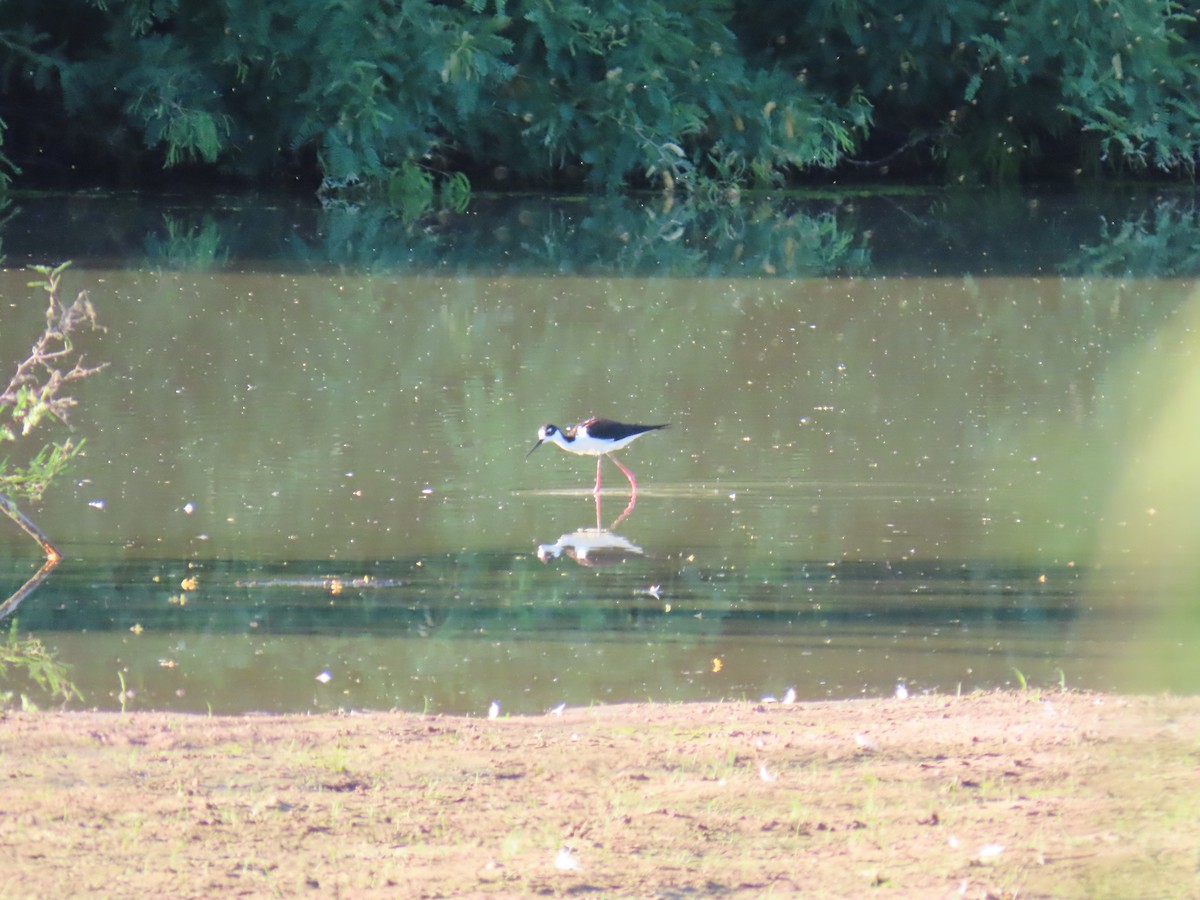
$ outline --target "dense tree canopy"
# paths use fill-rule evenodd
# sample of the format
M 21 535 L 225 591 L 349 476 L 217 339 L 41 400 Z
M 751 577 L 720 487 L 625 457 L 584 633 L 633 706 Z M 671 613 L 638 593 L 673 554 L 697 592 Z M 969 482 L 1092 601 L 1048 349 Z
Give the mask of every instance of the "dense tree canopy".
M 32 182 L 147 183 L 162 169 L 267 183 L 299 178 L 327 191 L 370 188 L 408 194 L 470 183 L 509 186 L 647 186 L 714 193 L 838 174 L 917 174 L 976 181 L 1140 171 L 1192 178 L 1200 152 L 1200 28 L 1190 6 L 1165 0 L 1030 0 L 1000 5 L 983 0 L 757 0 L 646 0 L 590 5 L 574 0 L 272 0 L 3 0 L 0 4 L 0 109 L 7 178 L 19 167 Z

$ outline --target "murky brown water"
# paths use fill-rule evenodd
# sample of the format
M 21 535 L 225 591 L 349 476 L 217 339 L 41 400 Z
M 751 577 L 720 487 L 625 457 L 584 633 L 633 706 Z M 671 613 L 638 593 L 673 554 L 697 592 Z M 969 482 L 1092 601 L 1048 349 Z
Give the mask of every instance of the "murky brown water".
M 517 707 L 623 699 L 758 695 L 792 686 L 811 696 L 984 686 L 1023 677 L 1112 687 L 1139 681 L 1200 689 L 1193 665 L 1135 663 L 1142 635 L 1159 661 L 1181 632 L 1194 639 L 1197 530 L 1197 282 L 1186 278 L 1057 277 L 683 277 L 409 274 L 99 268 L 81 263 L 69 273 L 69 290 L 87 289 L 109 331 L 87 347 L 112 367 L 83 386 L 74 426 L 88 444 L 70 479 L 55 487 L 35 516 L 70 559 L 20 610 L 20 619 L 72 661 L 90 704 L 116 705 L 121 673 L 133 704 L 219 709 L 413 705 L 474 711 L 492 694 Z M 540 424 L 568 425 L 590 414 L 672 424 L 619 454 L 639 479 L 638 503 L 610 534 L 595 534 L 594 463 L 547 447 L 526 459 Z M 0 359 L 15 358 L 39 313 L 23 272 L 0 272 Z M 15 587 L 37 559 L 19 533 L 0 522 L 3 584 Z M 629 500 L 624 476 L 606 463 L 600 525 L 611 526 Z

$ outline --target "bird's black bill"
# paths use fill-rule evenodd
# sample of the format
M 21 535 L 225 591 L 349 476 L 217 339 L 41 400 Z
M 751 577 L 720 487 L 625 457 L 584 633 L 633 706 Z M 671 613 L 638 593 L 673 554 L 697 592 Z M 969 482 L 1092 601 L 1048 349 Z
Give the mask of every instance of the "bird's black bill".
M 539 439 L 527 454 L 527 458 L 537 449 L 541 446 L 544 441 L 541 439 Z

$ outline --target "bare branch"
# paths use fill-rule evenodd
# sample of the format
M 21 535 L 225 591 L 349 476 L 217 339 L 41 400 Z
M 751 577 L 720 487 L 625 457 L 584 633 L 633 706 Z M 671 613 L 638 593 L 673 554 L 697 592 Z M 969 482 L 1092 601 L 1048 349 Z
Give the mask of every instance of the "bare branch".
M 81 292 L 70 306 L 64 307 L 58 299 L 58 285 L 62 267 L 48 272 L 48 279 L 44 285 L 48 294 L 45 330 L 32 347 L 28 357 L 17 365 L 15 373 L 0 397 L 0 407 L 12 407 L 12 419 L 21 425 L 22 434 L 28 434 L 42 417 L 47 414 L 67 424 L 69 410 L 77 404 L 75 398 L 61 393 L 66 386 L 101 371 L 108 365 L 86 366 L 82 354 L 76 357 L 71 335 L 82 329 L 105 331 L 97 322 L 95 310 L 85 291 Z

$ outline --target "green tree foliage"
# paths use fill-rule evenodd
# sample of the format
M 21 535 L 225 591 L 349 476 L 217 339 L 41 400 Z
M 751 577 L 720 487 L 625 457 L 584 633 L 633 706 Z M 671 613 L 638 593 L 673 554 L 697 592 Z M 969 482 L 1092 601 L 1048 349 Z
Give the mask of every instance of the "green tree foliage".
M 14 175 L 20 174 L 20 170 L 16 167 L 0 149 L 0 191 L 0 195 L 4 194 L 8 190 Z M 0 119 L 0 148 L 2 148 L 3 144 L 3 137 L 6 126 L 4 121 Z
M 861 89 L 874 105 L 876 129 L 872 145 L 883 155 L 927 151 L 952 177 L 1007 181 L 1028 170 L 1041 175 L 1059 165 L 1096 174 L 1103 169 L 1155 170 L 1193 177 L 1200 154 L 1200 30 L 1193 7 L 1167 0 L 1032 0 L 1002 4 L 976 0 L 899 0 L 819 0 L 798 14 L 793 4 L 779 1 L 747 7 L 738 22 L 747 45 L 766 57 L 800 73 L 830 95 Z
M 1192 175 L 1200 149 L 1200 32 L 1190 9 L 1170 0 L 1036 0 L 999 6 L 983 0 L 817 0 L 804 4 L 775 0 L 652 0 L 593 5 L 575 0 L 378 0 L 369 4 L 320 0 L 8 0 L 0 6 L 0 73 L 8 99 L 0 114 L 12 126 L 10 155 L 28 168 L 51 140 L 54 151 L 78 159 L 156 158 L 162 165 L 217 165 L 225 174 L 270 179 L 296 163 L 316 165 L 326 193 L 372 189 L 416 213 L 444 197 L 437 187 L 455 171 L 536 184 L 585 183 L 606 190 L 629 185 L 704 190 L 777 183 L 856 161 L 889 160 L 974 179 L 999 180 L 1054 164 L 1092 172 L 1126 168 Z
M 79 120 L 118 113 L 149 147 L 162 151 L 164 164 L 218 160 L 231 172 L 254 176 L 273 170 L 287 154 L 316 153 L 326 189 L 349 188 L 367 181 L 422 193 L 411 167 L 442 174 L 462 163 L 474 169 L 499 167 L 525 180 L 550 181 L 578 169 L 594 187 L 618 187 L 630 179 L 677 185 L 718 163 L 739 176 L 771 181 L 794 168 L 835 165 L 868 125 L 870 106 L 858 95 L 839 105 L 811 94 L 782 68 L 749 68 L 725 23 L 731 11 L 729 3 L 669 0 L 594 8 L 572 0 L 442 4 L 415 0 L 363 4 L 284 0 L 267 4 L 252 0 L 148 0 L 86 9 L 78 1 L 46 4 L 84 10 L 98 26 L 62 45 L 43 6 L 10 2 L 48 30 L 6 22 L 8 43 L 21 49 L 24 66 L 6 70 L 7 80 L 25 76 L 47 95 L 56 84 L 81 136 L 107 133 L 107 126 L 82 127 Z

